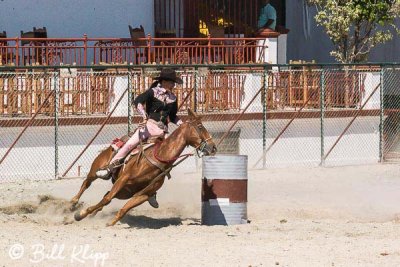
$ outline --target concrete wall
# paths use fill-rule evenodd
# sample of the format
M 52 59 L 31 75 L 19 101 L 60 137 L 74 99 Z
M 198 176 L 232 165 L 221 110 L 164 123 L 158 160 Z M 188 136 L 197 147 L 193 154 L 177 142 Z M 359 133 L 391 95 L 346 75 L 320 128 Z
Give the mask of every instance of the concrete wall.
M 240 129 L 239 153 L 249 157 L 249 169 L 260 168 L 264 166 L 268 168 L 278 168 L 294 166 L 318 166 L 321 161 L 321 132 L 319 119 L 297 119 L 293 123 L 266 155 L 264 165 L 263 162 L 262 121 L 240 121 L 235 129 Z M 55 158 L 54 139 L 54 127 L 34 127 L 29 129 L 4 162 L 0 166 L 0 181 L 14 181 L 22 179 L 54 179 Z M 376 163 L 379 159 L 379 117 L 360 117 L 355 122 L 325 162 L 327 166 Z M 99 125 L 69 126 L 60 127 L 59 135 L 59 174 L 62 175 L 83 149 L 99 128 Z M 69 177 L 78 176 L 78 166 L 81 166 L 81 175 L 86 175 L 90 168 L 91 163 L 101 150 L 107 147 L 114 138 L 126 134 L 128 125 L 111 125 L 105 127 L 103 131 L 67 175 Z M 325 153 L 327 152 L 347 125 L 351 118 L 333 118 L 325 120 Z M 268 147 L 283 128 L 289 120 L 269 120 L 266 125 L 266 146 Z M 0 136 L 8 136 L 0 144 L 0 156 L 4 155 L 7 149 L 21 130 L 21 128 L 4 128 Z M 201 165 L 201 160 L 192 156 L 182 164 L 177 167 L 180 171 L 193 172 Z M 217 132 L 226 131 L 233 121 L 225 122 L 205 122 L 205 127 L 211 132 Z M 189 147 L 184 153 L 193 151 Z

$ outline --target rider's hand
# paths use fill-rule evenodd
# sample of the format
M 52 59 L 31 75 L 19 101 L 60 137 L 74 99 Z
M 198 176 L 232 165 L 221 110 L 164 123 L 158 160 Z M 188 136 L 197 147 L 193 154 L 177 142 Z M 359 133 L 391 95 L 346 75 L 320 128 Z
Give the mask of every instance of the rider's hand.
M 144 119 L 143 121 L 138 124 L 138 128 L 140 129 L 144 129 L 146 125 L 147 121 L 147 119 Z

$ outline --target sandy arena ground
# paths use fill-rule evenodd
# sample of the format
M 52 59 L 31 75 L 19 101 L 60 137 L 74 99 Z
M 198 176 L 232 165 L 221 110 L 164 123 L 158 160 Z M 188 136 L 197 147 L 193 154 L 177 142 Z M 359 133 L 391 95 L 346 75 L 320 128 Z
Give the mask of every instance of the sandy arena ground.
M 115 227 L 104 227 L 124 201 L 115 200 L 95 217 L 78 222 L 73 221 L 73 213 L 68 210 L 68 200 L 77 192 L 82 180 L 78 179 L 33 182 L 5 183 L 0 184 L 0 266 L 364 266 L 400 266 L 400 164 L 382 165 L 324 168 L 306 168 L 278 169 L 249 172 L 249 195 L 248 210 L 249 224 L 232 226 L 201 226 L 200 221 L 201 216 L 200 187 L 201 173 L 173 173 L 173 178 L 165 183 L 157 195 L 161 206 L 158 210 L 152 208 L 146 203 L 131 212 Z M 83 195 L 84 206 L 97 203 L 110 186 L 108 182 L 98 181 Z

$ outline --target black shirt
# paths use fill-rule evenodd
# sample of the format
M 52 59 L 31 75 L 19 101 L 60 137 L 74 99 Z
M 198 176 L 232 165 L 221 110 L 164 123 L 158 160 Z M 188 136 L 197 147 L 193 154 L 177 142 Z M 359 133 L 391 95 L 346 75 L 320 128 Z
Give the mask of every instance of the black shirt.
M 157 121 L 161 121 L 165 125 L 167 125 L 167 117 L 172 123 L 177 123 L 179 119 L 176 114 L 178 110 L 177 100 L 176 96 L 172 93 L 163 88 L 159 85 L 149 89 L 144 92 L 135 98 L 133 102 L 136 108 L 138 108 L 138 104 L 146 104 L 146 112 L 149 118 Z

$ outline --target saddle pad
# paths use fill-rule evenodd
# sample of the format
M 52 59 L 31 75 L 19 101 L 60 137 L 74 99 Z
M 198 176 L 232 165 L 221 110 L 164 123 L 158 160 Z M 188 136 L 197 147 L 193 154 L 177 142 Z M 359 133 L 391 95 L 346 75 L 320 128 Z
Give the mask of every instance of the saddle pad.
M 112 142 L 111 144 L 114 150 L 118 150 L 118 149 L 122 148 L 122 147 L 125 143 L 124 141 L 118 138 L 115 138 Z
M 132 132 L 131 132 L 127 135 L 125 135 L 120 138 L 116 138 L 112 141 L 111 146 L 115 152 L 119 150 L 129 139 L 134 133 L 136 131 Z

